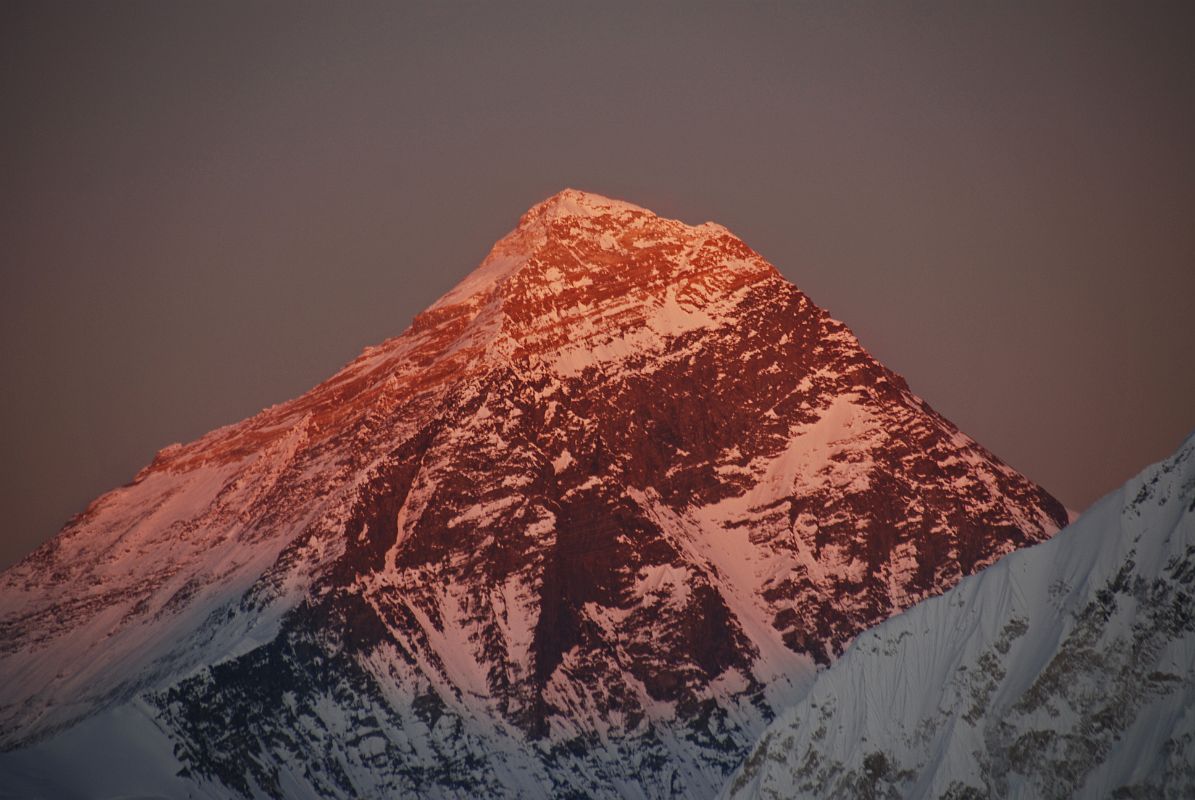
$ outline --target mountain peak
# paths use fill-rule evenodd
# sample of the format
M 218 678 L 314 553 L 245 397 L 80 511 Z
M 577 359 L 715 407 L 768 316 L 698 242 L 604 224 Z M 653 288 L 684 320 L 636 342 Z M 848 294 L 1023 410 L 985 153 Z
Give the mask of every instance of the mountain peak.
M 565 188 L 530 208 L 520 220 L 520 226 L 567 217 L 596 217 L 610 214 L 617 215 L 636 213 L 656 217 L 652 212 L 628 202 L 612 199 L 599 194 L 571 188 Z
M 752 261 L 765 266 L 768 274 L 775 271 L 722 225 L 710 222 L 695 226 L 659 216 L 644 207 L 568 187 L 529 208 L 520 218 L 517 227 L 496 243 L 479 266 L 432 306 L 433 310 L 461 304 L 478 305 L 517 275 L 560 289 L 575 280 L 582 286 L 596 285 L 612 277 L 622 283 L 629 276 L 667 278 L 666 262 L 677 263 L 697 254 L 706 245 L 718 244 L 725 252 L 724 267 L 733 268 Z M 651 261 L 655 269 L 643 270 L 635 267 Z
M 573 370 L 600 363 L 606 365 L 635 353 L 642 354 L 678 335 L 722 326 L 750 288 L 767 281 L 784 282 L 774 268 L 725 228 L 712 222 L 694 226 L 660 216 L 633 204 L 574 189 L 564 189 L 523 213 L 516 228 L 496 243 L 482 264 L 415 321 L 421 331 L 442 324 L 458 325 L 465 319 L 473 341 L 499 342 L 504 351 L 538 354 L 547 363 Z
M 771 719 L 860 631 L 1021 546 L 1048 537 L 1066 519 L 1062 506 L 936 414 L 760 256 L 719 225 L 690 226 L 599 196 L 567 190 L 534 207 L 473 274 L 397 337 L 369 350 L 311 392 L 164 454 L 132 482 L 97 500 L 51 542 L 0 577 L 0 784 L 51 748 L 146 734 L 171 785 L 124 785 L 108 794 L 251 796 L 710 797 Z M 92 759 L 93 771 L 50 769 L 46 781 L 79 777 L 88 787 L 16 792 L 28 796 L 86 796 L 121 759 Z

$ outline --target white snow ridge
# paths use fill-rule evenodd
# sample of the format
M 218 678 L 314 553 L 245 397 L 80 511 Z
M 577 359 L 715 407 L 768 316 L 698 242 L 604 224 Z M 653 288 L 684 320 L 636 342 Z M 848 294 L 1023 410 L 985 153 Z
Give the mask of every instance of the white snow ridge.
M 1090 509 L 1077 522 L 1046 543 L 1010 554 L 993 566 L 861 635 L 838 662 L 821 675 L 805 698 L 772 725 L 722 793 L 725 798 L 854 797 L 1009 798 L 1195 798 L 1195 434 L 1172 457 L 1148 469 Z

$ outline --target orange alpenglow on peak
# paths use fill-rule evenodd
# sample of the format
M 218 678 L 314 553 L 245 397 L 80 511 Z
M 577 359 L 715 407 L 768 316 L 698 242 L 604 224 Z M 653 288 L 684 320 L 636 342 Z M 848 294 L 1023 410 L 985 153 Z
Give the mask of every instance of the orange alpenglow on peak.
M 89 796 L 99 784 L 111 795 L 615 797 L 712 797 L 764 728 L 860 632 L 1023 546 L 1049 538 L 1067 519 L 1061 504 L 945 420 L 747 245 L 717 224 L 692 226 L 598 195 L 566 190 L 529 210 L 478 267 L 400 335 L 381 343 L 306 394 L 162 453 L 129 484 L 100 497 L 54 539 L 0 576 L 0 722 L 0 775 L 42 775 L 49 785 L 7 788 L 19 796 Z M 57 772 L 43 767 L 79 740 L 162 754 L 153 782 L 133 784 L 124 759 L 95 758 Z
M 537 219 L 567 216 L 584 217 L 631 212 L 648 215 L 654 217 L 653 213 L 641 207 L 624 201 L 612 199 L 599 194 L 570 188 L 566 188 L 530 208 L 520 219 L 520 225 Z
M 431 315 L 445 319 L 468 313 L 483 323 L 500 313 L 522 342 L 539 347 L 557 347 L 572 351 L 594 349 L 594 339 L 608 338 L 619 330 L 638 330 L 658 336 L 674 336 L 697 327 L 715 324 L 717 315 L 735 304 L 747 286 L 781 278 L 774 268 L 725 228 L 712 222 L 696 226 L 660 217 L 637 205 L 567 188 L 528 210 L 514 230 L 495 245 L 479 267 L 430 307 Z M 424 316 L 418 324 L 426 325 L 430 318 Z

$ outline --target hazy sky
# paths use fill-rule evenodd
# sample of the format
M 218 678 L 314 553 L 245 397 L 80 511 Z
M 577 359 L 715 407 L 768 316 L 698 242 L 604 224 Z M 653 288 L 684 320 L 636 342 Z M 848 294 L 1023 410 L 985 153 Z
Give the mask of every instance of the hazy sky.
M 528 206 L 566 186 L 601 192 L 695 224 L 710 219 L 726 224 L 832 314 L 851 325 L 869 349 L 963 429 L 1077 509 L 1173 449 L 1195 426 L 1195 22 L 1190 3 L 741 4 L 549 4 L 39 3 L 0 3 L 0 244 L 2 248 L 0 444 L 3 454 L 1 566 L 45 540 L 97 494 L 129 480 L 158 450 L 302 393 L 371 344 L 404 330 L 412 316 L 467 273 Z

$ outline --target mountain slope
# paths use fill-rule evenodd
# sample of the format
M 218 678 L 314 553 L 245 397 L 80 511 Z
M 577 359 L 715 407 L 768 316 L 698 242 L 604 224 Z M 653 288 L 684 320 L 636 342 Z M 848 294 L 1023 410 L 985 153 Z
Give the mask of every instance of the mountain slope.
M 0 746 L 23 750 L 97 712 L 141 715 L 168 740 L 186 776 L 218 795 L 345 796 L 390 794 L 659 797 L 712 795 L 768 721 L 858 632 L 1016 548 L 1048 537 L 1066 520 L 1062 506 L 939 416 L 752 250 L 719 225 L 687 226 L 624 203 L 568 189 L 531 209 L 476 270 L 395 338 L 367 351 L 314 391 L 187 445 L 168 448 L 129 485 L 101 498 L 56 538 L 0 577 Z
M 819 677 L 808 696 L 773 724 L 727 788 L 725 797 L 1004 797 L 1175 798 L 1195 796 L 1195 439 L 1192 435 L 1172 457 L 1152 467 L 1104 499 L 1051 541 L 1013 554 L 948 591 L 861 635 L 839 661 Z

